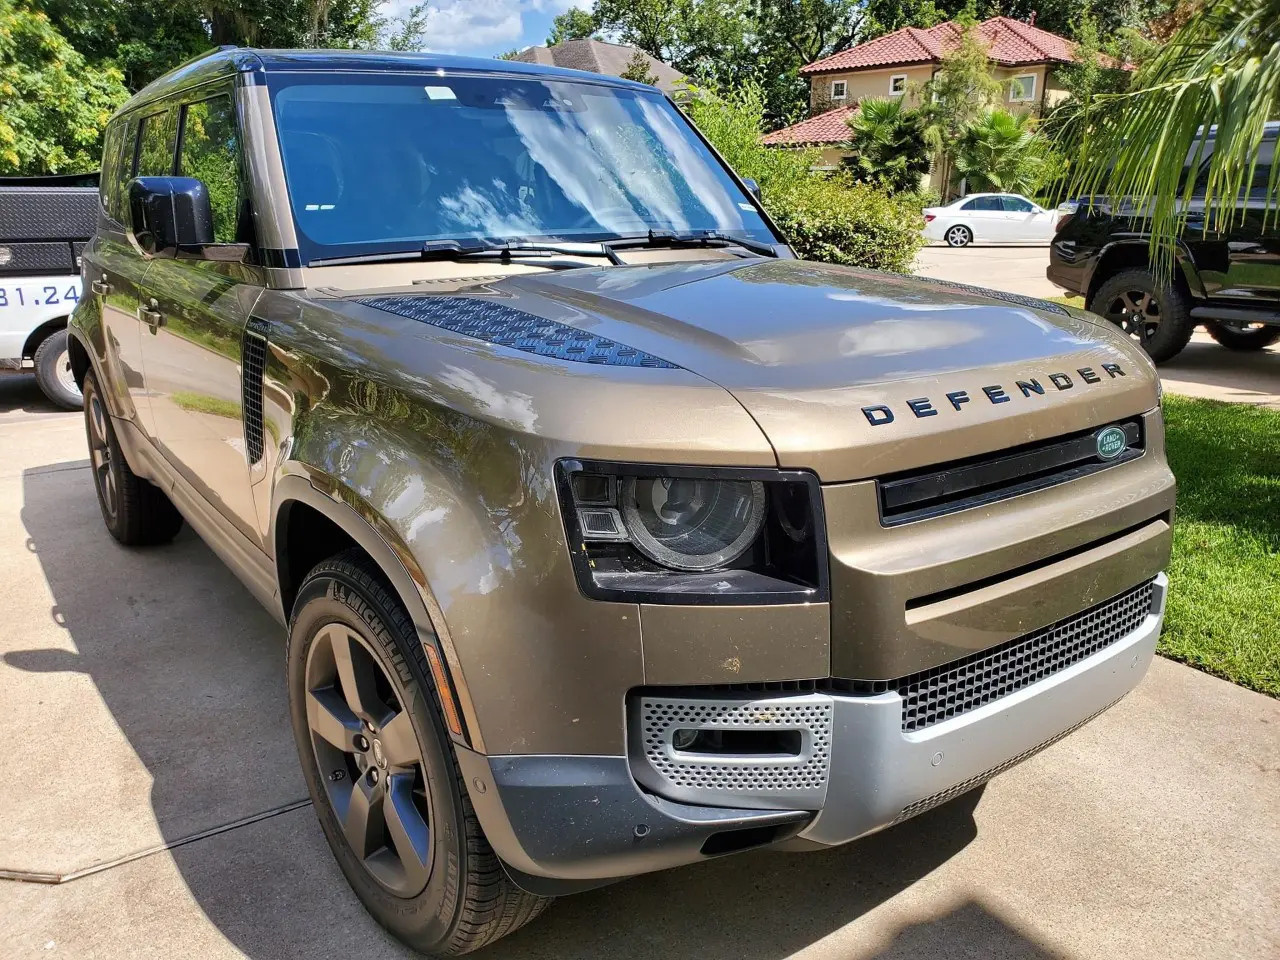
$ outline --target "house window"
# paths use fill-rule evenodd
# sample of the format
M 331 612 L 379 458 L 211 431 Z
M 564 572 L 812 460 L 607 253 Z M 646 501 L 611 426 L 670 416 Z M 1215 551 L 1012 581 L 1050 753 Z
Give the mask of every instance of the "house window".
M 889 83 L 889 92 L 891 96 L 899 96 L 906 93 L 907 75 L 904 74 L 900 75 L 891 75 Z
M 831 100 L 845 100 L 847 96 L 847 81 L 842 80 L 831 82 Z
M 1036 75 L 1023 75 L 1013 77 L 1010 82 L 1009 101 L 1014 102 L 1023 102 L 1035 100 Z

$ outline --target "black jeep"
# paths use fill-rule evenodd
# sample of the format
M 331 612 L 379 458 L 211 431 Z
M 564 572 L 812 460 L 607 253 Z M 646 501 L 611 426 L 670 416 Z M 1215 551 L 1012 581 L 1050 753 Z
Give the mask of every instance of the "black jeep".
M 1139 342 L 1157 364 L 1175 357 L 1185 346 L 1199 323 L 1218 343 L 1235 350 L 1260 350 L 1280 340 L 1280 233 L 1273 196 L 1268 217 L 1267 191 L 1280 123 L 1268 123 L 1245 205 L 1226 230 L 1205 229 L 1204 191 L 1209 163 L 1207 156 L 1200 164 L 1186 222 L 1177 245 L 1178 268 L 1170 281 L 1161 282 L 1149 265 L 1147 220 L 1128 202 L 1113 207 L 1102 199 L 1063 204 L 1046 274 L 1051 282 L 1085 298 L 1085 307 L 1117 324 Z

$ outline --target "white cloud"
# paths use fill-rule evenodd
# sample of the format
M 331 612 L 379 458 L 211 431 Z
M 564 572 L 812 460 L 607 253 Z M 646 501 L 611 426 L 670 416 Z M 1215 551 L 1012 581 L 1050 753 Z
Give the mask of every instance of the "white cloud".
M 461 53 L 498 46 L 520 46 L 526 28 L 525 19 L 526 14 L 557 15 L 575 5 L 590 7 L 589 0 L 433 0 L 428 4 L 427 37 L 429 50 Z M 389 11 L 393 16 L 403 15 L 416 0 L 392 0 Z M 531 42 L 543 42 L 541 36 Z

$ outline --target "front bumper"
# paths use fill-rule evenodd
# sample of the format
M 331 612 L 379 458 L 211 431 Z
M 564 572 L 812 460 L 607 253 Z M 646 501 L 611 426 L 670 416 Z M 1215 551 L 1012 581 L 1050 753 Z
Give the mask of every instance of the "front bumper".
M 1154 580 L 1150 610 L 1137 627 L 1099 651 L 1018 690 L 962 714 L 915 731 L 903 731 L 903 698 L 895 691 L 866 695 L 819 693 L 736 698 L 772 715 L 790 698 L 829 710 L 829 760 L 822 784 L 790 794 L 788 808 L 747 798 L 730 807 L 723 794 L 700 795 L 695 789 L 673 800 L 643 789 L 636 781 L 637 758 L 570 756 L 486 756 L 459 749 L 459 761 L 473 804 L 491 844 L 521 884 L 539 893 L 564 892 L 799 836 L 811 845 L 840 845 L 919 814 L 983 783 L 1029 757 L 1099 714 L 1136 686 L 1150 665 L 1162 624 L 1168 582 L 1162 573 Z

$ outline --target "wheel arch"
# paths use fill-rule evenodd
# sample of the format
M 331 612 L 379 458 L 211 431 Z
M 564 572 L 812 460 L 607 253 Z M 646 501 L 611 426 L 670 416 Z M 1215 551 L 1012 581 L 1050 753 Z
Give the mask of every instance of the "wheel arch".
M 1091 273 L 1085 293 L 1086 304 L 1090 304 L 1098 289 L 1111 277 L 1122 270 L 1133 268 L 1147 268 L 1150 264 L 1149 246 L 1145 237 L 1112 242 L 1101 250 Z M 1175 254 L 1179 269 L 1178 274 L 1192 296 L 1204 298 L 1203 286 L 1195 267 L 1194 260 L 1184 243 L 1178 241 Z
M 458 668 L 442 636 L 439 614 L 433 615 L 427 604 L 435 605 L 424 574 L 398 536 L 349 490 L 344 497 L 337 482 L 307 468 L 308 475 L 290 474 L 279 478 L 273 491 L 269 540 L 273 548 L 279 599 L 286 623 L 290 620 L 298 589 L 309 571 L 320 561 L 354 546 L 364 552 L 383 575 L 408 614 L 422 644 L 430 649 L 427 659 L 440 668 L 434 677 L 447 717 L 450 711 L 459 719 L 458 730 L 450 730 L 458 743 L 483 751 L 483 745 Z M 300 543 L 309 543 L 313 549 L 294 553 Z
M 22 348 L 22 359 L 34 358 L 35 353 L 44 341 L 57 332 L 66 328 L 70 317 L 65 315 L 47 320 L 34 329 L 28 336 Z

